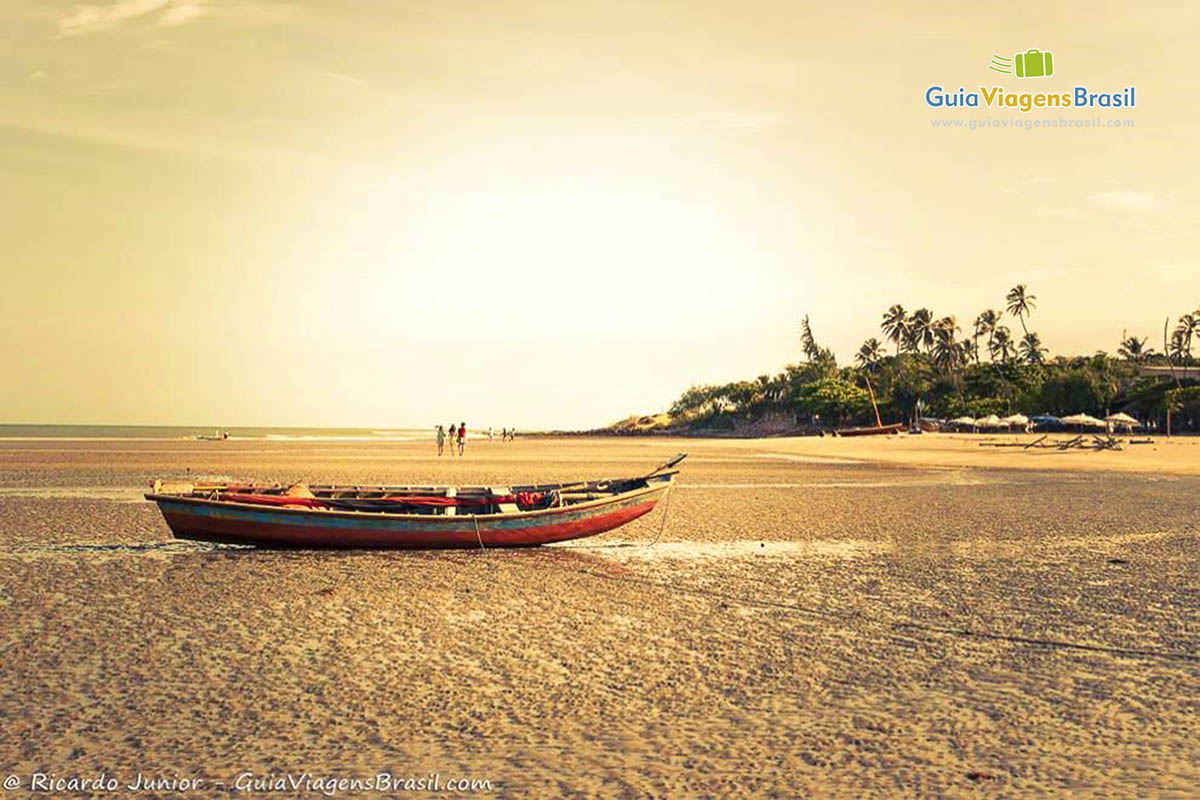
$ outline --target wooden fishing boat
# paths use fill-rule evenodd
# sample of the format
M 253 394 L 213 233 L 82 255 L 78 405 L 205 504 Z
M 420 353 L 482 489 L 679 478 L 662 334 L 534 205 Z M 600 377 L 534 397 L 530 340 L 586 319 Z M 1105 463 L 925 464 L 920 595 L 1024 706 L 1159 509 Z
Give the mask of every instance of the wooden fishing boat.
M 895 424 L 866 427 L 838 428 L 835 432 L 837 436 L 861 436 L 876 435 L 899 434 L 904 428 L 904 423 L 895 423 Z
M 677 465 L 686 457 L 682 453 L 648 474 L 638 477 L 579 482 L 498 487 L 285 485 L 268 486 L 251 484 L 171 485 L 158 480 L 145 498 L 157 504 L 175 538 L 212 542 L 282 547 L 325 548 L 469 548 L 524 547 L 585 537 L 612 530 L 650 512 L 672 488 Z
M 835 429 L 834 434 L 838 436 L 862 436 L 895 434 L 900 432 L 904 427 L 903 423 L 898 423 L 886 425 L 882 423 L 881 416 L 870 379 L 868 373 L 863 373 L 876 420 L 877 426 L 841 428 Z

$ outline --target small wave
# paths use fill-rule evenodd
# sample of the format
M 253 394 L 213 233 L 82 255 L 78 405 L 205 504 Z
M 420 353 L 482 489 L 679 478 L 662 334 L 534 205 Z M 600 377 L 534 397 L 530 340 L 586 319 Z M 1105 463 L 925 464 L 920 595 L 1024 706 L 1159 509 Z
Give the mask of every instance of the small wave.
M 416 441 L 422 438 L 432 438 L 430 437 L 421 437 L 410 434 L 402 434 L 386 435 L 382 432 L 372 435 L 335 435 L 313 434 L 268 434 L 263 437 L 246 437 L 230 436 L 229 441 L 239 440 L 244 441 L 264 440 L 271 441 L 337 442 L 399 442 Z

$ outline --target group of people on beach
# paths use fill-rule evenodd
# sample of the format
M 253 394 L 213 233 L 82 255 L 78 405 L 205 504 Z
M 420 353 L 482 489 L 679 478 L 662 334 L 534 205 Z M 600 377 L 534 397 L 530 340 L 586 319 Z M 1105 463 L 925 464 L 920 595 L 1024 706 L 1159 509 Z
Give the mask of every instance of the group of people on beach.
M 454 454 L 455 444 L 457 441 L 458 454 L 462 457 L 464 450 L 467 436 L 465 422 L 461 422 L 457 427 L 452 423 L 449 427 L 449 433 L 443 426 L 438 425 L 436 429 L 436 438 L 438 454 L 439 456 L 443 455 L 445 445 L 448 438 L 450 446 L 449 451 L 452 456 Z
M 459 457 L 463 455 L 466 443 L 467 433 L 465 422 L 460 422 L 457 426 L 451 422 L 448 433 L 444 426 L 440 425 L 436 426 L 436 440 L 438 456 L 442 456 L 445 451 L 446 445 L 449 441 L 449 455 L 454 455 L 456 444 Z M 502 441 L 506 442 L 515 440 L 515 429 L 504 428 L 501 433 Z M 486 433 L 489 441 L 493 441 L 494 433 L 492 428 L 488 428 Z

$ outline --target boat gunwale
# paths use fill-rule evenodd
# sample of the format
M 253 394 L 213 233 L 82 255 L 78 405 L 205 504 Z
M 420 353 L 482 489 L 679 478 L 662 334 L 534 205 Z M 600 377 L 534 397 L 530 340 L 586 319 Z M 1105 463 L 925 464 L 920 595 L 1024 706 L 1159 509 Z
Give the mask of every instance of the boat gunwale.
M 177 502 L 192 505 L 244 509 L 262 512 L 283 512 L 302 515 L 314 519 L 333 517 L 344 517 L 354 519 L 398 519 L 449 524 L 456 522 L 478 520 L 509 520 L 556 514 L 569 513 L 603 507 L 615 502 L 669 489 L 674 485 L 674 476 L 670 475 L 664 480 L 656 476 L 646 477 L 647 485 L 636 489 L 574 504 L 535 510 L 484 514 L 460 514 L 450 515 L 334 510 L 273 506 L 160 493 L 146 493 L 143 498 L 157 504 L 161 501 Z

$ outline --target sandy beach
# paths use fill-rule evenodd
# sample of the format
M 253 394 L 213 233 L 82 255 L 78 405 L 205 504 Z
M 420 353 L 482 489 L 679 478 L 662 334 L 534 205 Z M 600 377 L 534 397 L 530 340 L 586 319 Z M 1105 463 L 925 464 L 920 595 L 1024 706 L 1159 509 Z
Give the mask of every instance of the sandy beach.
M 239 774 L 469 778 L 492 781 L 484 795 L 872 795 L 1013 796 L 1086 792 L 1111 796 L 1193 796 L 1200 777 L 1200 445 L 1188 438 L 1102 453 L 1025 453 L 979 447 L 980 437 L 779 440 L 561 439 L 469 443 L 466 459 L 433 458 L 433 443 L 0 441 L 0 773 L 70 776 L 175 776 L 205 781 L 195 796 L 228 796 Z M 524 552 L 278 552 L 173 542 L 156 509 L 139 497 L 153 477 L 209 476 L 270 481 L 502 483 L 637 474 L 681 450 L 690 453 L 668 507 L 599 538 Z
M 1002 469 L 1125 472 L 1182 475 L 1200 475 L 1200 438 L 1192 436 L 1116 436 L 1122 449 L 1103 451 L 1075 448 L 1064 450 L 1038 444 L 1066 443 L 1080 435 L 1075 433 L 1033 434 L 939 434 L 929 435 L 846 438 L 826 437 L 803 437 L 766 440 L 778 444 L 777 452 L 802 456 L 871 461 L 877 463 L 922 466 L 978 467 Z M 740 440 L 741 444 L 757 452 L 765 449 L 763 440 Z M 1100 433 L 1083 432 L 1083 440 L 1090 445 Z

